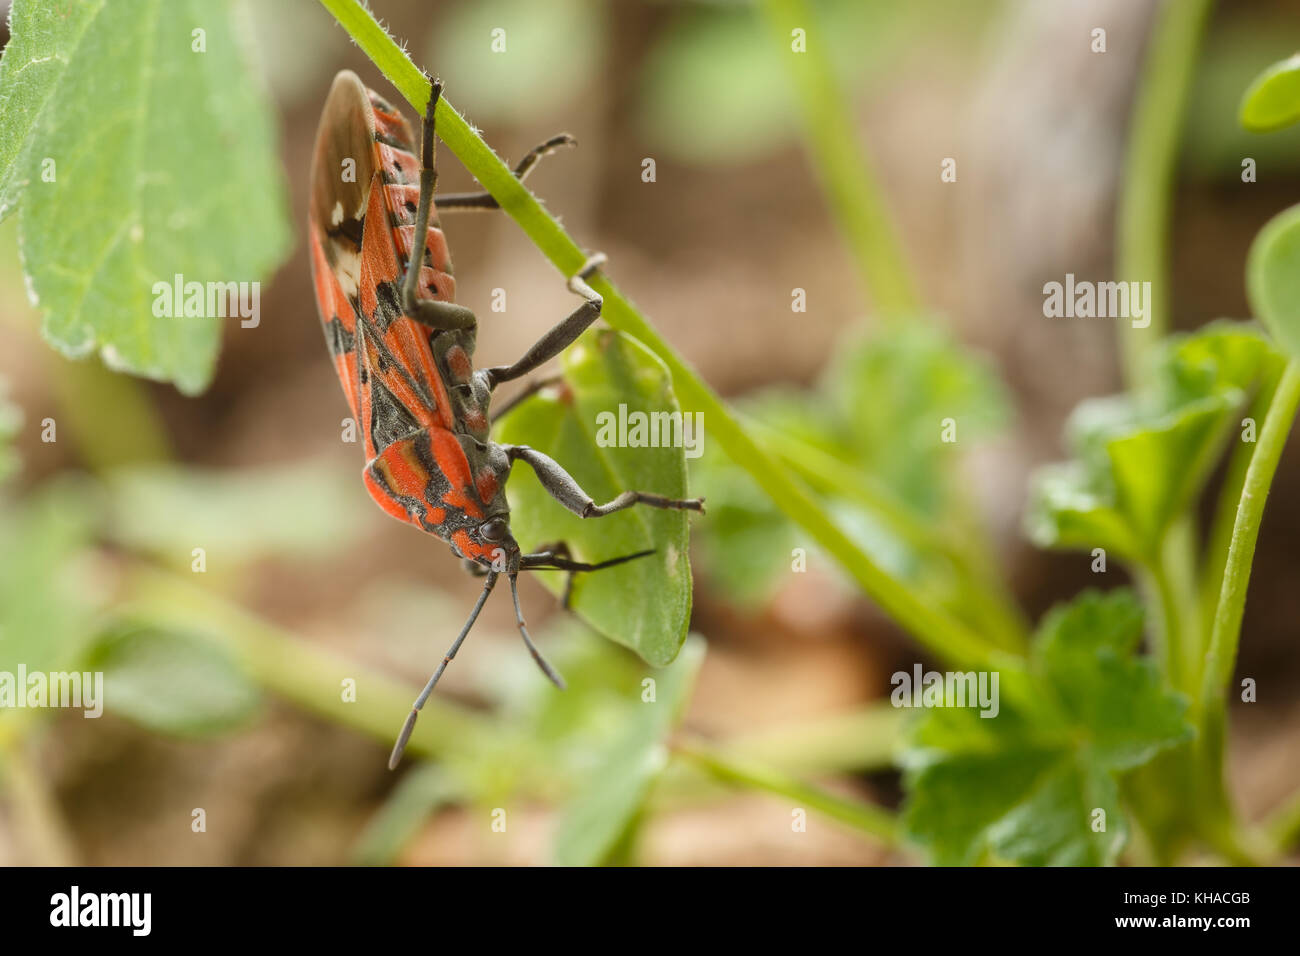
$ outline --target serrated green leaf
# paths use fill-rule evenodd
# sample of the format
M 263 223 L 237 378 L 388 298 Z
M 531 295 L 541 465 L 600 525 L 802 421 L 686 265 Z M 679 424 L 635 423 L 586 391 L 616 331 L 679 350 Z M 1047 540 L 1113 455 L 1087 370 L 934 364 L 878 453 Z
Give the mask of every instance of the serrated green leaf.
M 1253 241 L 1247 260 L 1247 290 L 1252 307 L 1278 344 L 1292 357 L 1300 356 L 1300 205 L 1282 211 L 1266 224 Z
M 1019 713 L 1004 705 L 995 718 L 984 718 L 973 708 L 932 709 L 911 728 L 903 762 L 908 795 L 904 818 L 908 831 L 941 863 L 970 864 L 986 856 L 1028 865 L 1094 865 L 1115 863 L 1128 829 L 1118 802 L 1116 775 L 1147 763 L 1161 751 L 1187 740 L 1192 730 L 1185 720 L 1186 700 L 1162 687 L 1151 662 L 1133 656 L 1142 628 L 1142 607 L 1129 591 L 1088 592 L 1045 616 L 1032 649 L 1034 714 Z
M 126 718 L 160 733 L 193 738 L 216 735 L 247 725 L 260 710 L 261 693 L 236 662 L 222 647 L 194 636 L 151 629 L 128 627 L 106 634 L 91 652 L 87 666 L 104 673 L 105 712 Z
M 514 536 L 527 549 L 559 541 L 566 542 L 576 560 L 595 562 L 654 548 L 654 555 L 576 578 L 571 607 L 603 635 L 633 649 L 652 665 L 662 666 L 674 660 L 686 636 L 691 606 L 691 578 L 688 553 L 689 527 L 686 512 L 638 506 L 597 519 L 582 519 L 567 511 L 545 491 L 527 465 L 515 466 L 508 488 Z M 596 502 L 607 502 L 626 490 L 647 491 L 673 498 L 688 498 L 684 449 L 680 447 L 601 447 L 596 442 L 604 414 L 619 416 L 622 405 L 629 413 L 680 413 L 667 368 L 651 353 L 632 338 L 610 330 L 590 330 L 566 351 L 563 361 L 564 388 L 557 394 L 542 394 L 528 400 L 504 418 L 496 440 L 533 447 L 557 461 Z M 562 573 L 541 571 L 539 578 L 556 594 L 564 585 Z
M 989 848 L 996 857 L 1031 866 L 1097 866 L 1114 864 L 1127 838 L 1127 823 L 1119 807 L 1118 789 L 1113 776 L 1089 764 L 1084 756 L 1065 757 L 1036 778 L 1029 793 L 989 828 L 987 836 Z M 1097 828 L 1104 819 L 1105 829 Z
M 14 0 L 14 36 L 0 63 L 0 102 L 4 102 L 0 182 L 11 202 L 18 199 L 20 247 L 31 294 L 45 312 L 43 332 L 52 345 L 73 358 L 98 350 L 110 367 L 174 383 L 187 394 L 202 391 L 212 376 L 223 319 L 183 316 L 183 304 L 164 317 L 155 316 L 156 282 L 260 282 L 288 249 L 289 236 L 273 129 L 265 98 L 249 72 L 228 2 L 134 0 L 45 3 Z M 204 52 L 194 49 L 201 29 Z
M 1242 126 L 1253 132 L 1267 132 L 1288 126 L 1300 119 L 1300 53 L 1270 66 L 1254 80 L 1243 96 L 1239 110 L 1239 118 Z
M 1087 400 L 1076 408 L 1066 429 L 1075 461 L 1042 467 L 1033 475 L 1025 525 L 1029 538 L 1042 547 L 1083 549 L 1104 548 L 1130 560 L 1147 561 L 1158 551 L 1167 528 L 1197 499 L 1230 433 L 1234 413 L 1256 383 L 1274 373 L 1282 361 L 1273 347 L 1250 325 L 1217 321 L 1191 336 L 1173 338 L 1164 344 L 1152 384 L 1137 393 Z
M 655 700 L 630 703 L 631 713 L 624 731 L 596 762 L 587 784 L 563 812 L 557 833 L 554 853 L 557 864 L 569 866 L 596 865 L 604 861 L 624 838 L 630 825 L 636 820 L 653 783 L 668 761 L 665 739 L 682 717 L 705 652 L 705 643 L 699 636 L 688 642 L 673 665 L 655 673 Z

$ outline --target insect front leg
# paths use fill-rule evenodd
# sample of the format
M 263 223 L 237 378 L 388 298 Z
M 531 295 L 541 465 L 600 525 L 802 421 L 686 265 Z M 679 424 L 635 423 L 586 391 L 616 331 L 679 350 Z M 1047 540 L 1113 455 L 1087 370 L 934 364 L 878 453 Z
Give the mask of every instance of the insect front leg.
M 586 282 L 606 261 L 604 254 L 597 254 L 589 258 L 580 271 L 567 282 L 569 290 L 583 297 L 584 301 L 582 305 L 543 336 L 520 359 L 510 366 L 496 366 L 484 371 L 489 390 L 495 388 L 498 384 L 518 378 L 534 370 L 565 349 L 600 317 L 604 299 Z
M 536 552 L 522 555 L 520 565 L 521 569 L 542 570 L 563 570 L 568 571 L 561 599 L 561 606 L 566 610 L 570 609 L 573 586 L 577 573 L 595 571 L 610 567 L 653 554 L 653 549 L 645 550 L 595 563 L 581 562 L 573 559 L 567 542 L 560 541 L 555 543 L 540 545 Z
M 431 92 L 422 127 L 420 190 L 411 252 L 401 290 L 403 312 L 409 317 L 421 324 L 440 330 L 468 329 L 476 326 L 476 318 L 471 310 L 458 304 L 417 297 L 421 269 L 424 263 L 423 243 L 428 231 L 437 179 L 434 142 L 435 126 L 435 112 L 442 90 L 441 79 L 431 81 Z
M 471 193 L 457 193 L 445 194 L 437 199 L 440 210 L 492 210 L 501 209 L 498 200 L 485 190 Z M 515 176 L 522 182 L 541 159 L 563 146 L 576 146 L 576 141 L 568 133 L 555 136 L 530 150 L 514 169 Z
M 502 447 L 510 461 L 522 460 L 532 467 L 543 487 L 561 504 L 573 513 L 583 518 L 600 517 L 640 504 L 663 509 L 703 511 L 703 499 L 673 499 L 652 493 L 637 491 L 625 491 L 606 504 L 597 504 L 560 465 L 548 456 L 528 446 L 508 445 Z

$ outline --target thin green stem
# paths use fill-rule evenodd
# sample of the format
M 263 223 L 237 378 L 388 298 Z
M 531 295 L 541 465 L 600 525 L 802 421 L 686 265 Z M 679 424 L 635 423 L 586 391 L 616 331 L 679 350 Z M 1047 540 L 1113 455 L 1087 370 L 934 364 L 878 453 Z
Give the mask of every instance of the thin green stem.
M 609 325 L 638 339 L 665 362 L 672 374 L 675 391 L 684 409 L 703 413 L 711 435 L 735 463 L 749 472 L 780 509 L 800 525 L 831 555 L 888 614 L 937 655 L 964 666 L 992 668 L 990 643 L 959 620 L 935 608 L 885 572 L 827 516 L 811 492 L 753 439 L 720 399 L 607 279 L 599 274 L 590 283 L 604 298 L 603 316 Z M 438 135 L 549 260 L 566 276 L 576 273 L 587 258 L 584 252 L 453 108 L 445 95 L 437 105 Z M 429 81 L 357 0 L 319 0 L 410 103 L 422 111 L 429 97 Z
M 1202 830 L 1208 839 L 1238 831 L 1224 778 L 1226 730 L 1226 697 L 1235 666 L 1251 570 L 1267 496 L 1300 401 L 1300 360 L 1292 360 L 1283 372 L 1258 437 L 1258 441 L 1245 474 L 1224 569 L 1219 601 L 1215 613 L 1199 696 L 1194 700 L 1194 718 L 1200 729 L 1197 749 L 1201 791 L 1198 802 Z
M 1148 354 L 1168 331 L 1171 290 L 1169 263 L 1168 236 L 1173 178 L 1183 122 L 1196 59 L 1213 0 L 1170 0 L 1161 5 L 1152 28 L 1130 124 L 1118 214 L 1116 273 L 1122 281 L 1151 281 L 1154 293 L 1147 305 L 1150 322 L 1144 329 L 1126 324 L 1121 337 L 1127 381 L 1135 384 L 1146 370 Z
M 920 300 L 882 191 L 851 121 L 852 110 L 826 52 L 826 35 L 805 0 L 766 0 L 760 5 L 791 79 L 812 162 L 834 215 L 854 257 L 861 282 L 872 294 L 880 317 L 887 321 L 914 318 L 920 310 Z M 795 49 L 794 30 L 801 30 L 806 49 Z
M 898 841 L 898 826 L 892 814 L 869 803 L 852 800 L 800 781 L 754 762 L 723 753 L 697 740 L 683 740 L 672 745 L 674 754 L 692 763 L 721 781 L 771 793 L 792 800 L 797 806 L 814 810 L 875 841 L 894 847 Z
M 1231 455 L 1210 528 L 1198 589 L 1202 630 L 1207 633 L 1211 628 L 1218 601 L 1238 506 L 1246 472 L 1253 455 L 1255 442 L 1238 441 Z M 1263 421 L 1272 402 L 1277 385 L 1277 375 L 1272 375 L 1261 384 L 1245 414 L 1256 423 Z M 1195 686 L 1200 687 L 1199 675 Z
M 1225 694 L 1235 666 L 1253 557 L 1268 493 L 1300 401 L 1300 360 L 1291 360 L 1283 373 L 1259 433 L 1257 444 L 1246 471 L 1232 532 L 1219 599 L 1214 618 L 1199 701 L 1199 710 L 1204 717 L 1223 710 Z

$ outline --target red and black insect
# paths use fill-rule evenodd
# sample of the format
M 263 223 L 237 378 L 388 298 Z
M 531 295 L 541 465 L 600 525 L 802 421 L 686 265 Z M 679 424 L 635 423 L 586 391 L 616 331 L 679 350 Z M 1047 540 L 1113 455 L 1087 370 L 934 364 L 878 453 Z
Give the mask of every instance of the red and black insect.
M 319 125 L 312 168 L 309 233 L 315 290 L 327 344 L 365 446 L 364 482 L 373 499 L 390 515 L 444 539 L 473 572 L 487 577 L 469 618 L 413 706 L 390 757 L 389 768 L 397 766 L 421 708 L 460 647 L 502 572 L 509 577 L 518 628 L 529 651 L 545 674 L 561 688 L 564 682 L 533 645 L 519 606 L 516 577 L 521 569 L 592 571 L 649 554 L 642 552 L 595 563 L 576 562 L 562 543 L 525 555 L 511 535 L 505 485 L 514 461 L 526 462 L 558 503 L 582 517 L 601 517 L 639 503 L 660 508 L 702 511 L 702 499 L 679 500 L 627 490 L 606 504 L 597 504 L 556 461 L 525 445 L 499 445 L 490 440 L 489 404 L 495 386 L 525 376 L 562 351 L 601 315 L 602 299 L 586 282 L 605 259 L 593 256 L 567 284 L 584 302 L 511 365 L 475 370 L 472 365 L 477 321 L 472 311 L 453 302 L 455 290 L 447 244 L 435 213 L 434 114 L 442 84 L 435 79 L 424 119 L 419 159 L 410 127 L 400 113 L 347 70 L 335 77 Z M 439 196 L 441 209 L 495 209 L 497 202 L 487 192 Z M 559 135 L 531 151 L 514 170 L 522 180 L 542 156 L 573 140 Z

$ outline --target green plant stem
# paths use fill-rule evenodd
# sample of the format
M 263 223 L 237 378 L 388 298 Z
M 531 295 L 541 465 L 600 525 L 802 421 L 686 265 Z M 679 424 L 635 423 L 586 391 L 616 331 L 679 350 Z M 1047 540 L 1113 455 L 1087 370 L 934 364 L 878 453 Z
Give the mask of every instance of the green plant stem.
M 812 493 L 752 438 L 717 396 L 603 275 L 598 274 L 590 283 L 604 298 L 603 317 L 611 327 L 637 338 L 664 361 L 672 373 L 674 388 L 684 410 L 703 412 L 711 436 L 734 462 L 750 473 L 781 510 L 803 527 L 859 584 L 889 614 L 935 654 L 962 666 L 991 669 L 991 644 L 960 621 L 934 607 L 885 572 L 824 513 Z M 587 259 L 583 251 L 453 108 L 445 95 L 438 103 L 436 119 L 440 138 L 493 196 L 545 256 L 567 277 L 576 273 Z M 358 0 L 319 0 L 413 107 L 423 110 L 429 95 L 430 83 Z
M 1198 804 L 1201 809 L 1202 827 L 1210 836 L 1235 829 L 1234 816 L 1224 778 L 1224 756 L 1226 732 L 1226 697 L 1235 666 L 1251 570 L 1267 495 L 1300 402 L 1300 360 L 1292 360 L 1284 370 L 1261 428 L 1256 446 L 1245 474 L 1225 566 L 1218 605 L 1215 612 L 1199 696 L 1195 699 L 1193 714 L 1200 731 L 1197 751 L 1202 791 Z
M 1283 373 L 1259 433 L 1254 453 L 1246 470 L 1226 561 L 1218 605 L 1215 612 L 1200 696 L 1200 713 L 1203 718 L 1223 709 L 1225 695 L 1234 670 L 1252 563 L 1268 492 L 1300 402 L 1300 360 L 1291 360 Z
M 848 799 L 747 760 L 723 753 L 698 740 L 688 739 L 673 743 L 673 753 L 695 765 L 720 781 L 766 792 L 789 799 L 798 806 L 814 810 L 875 841 L 894 847 L 898 841 L 897 825 L 893 815 L 869 803 Z
M 1127 380 L 1136 384 L 1147 369 L 1148 355 L 1168 330 L 1171 292 L 1168 235 L 1173 179 L 1194 66 L 1213 0 L 1178 0 L 1161 4 L 1155 17 L 1133 109 L 1121 183 L 1115 272 L 1122 281 L 1151 281 L 1154 294 L 1148 304 L 1150 323 L 1145 329 L 1126 324 L 1120 337 Z
M 1231 455 L 1210 528 L 1198 587 L 1200 614 L 1203 633 L 1209 633 L 1217 606 L 1239 501 L 1247 469 L 1254 453 L 1255 443 L 1238 441 Z M 1277 386 L 1277 375 L 1273 375 L 1261 383 L 1245 415 L 1258 423 L 1263 421 L 1272 402 Z M 1194 687 L 1200 688 L 1200 675 Z
M 879 318 L 894 322 L 915 317 L 920 310 L 920 300 L 882 191 L 853 126 L 851 107 L 826 53 L 826 35 L 805 0 L 763 0 L 761 8 L 792 82 L 812 162 L 834 215 L 852 253 L 862 284 L 872 293 Z M 804 29 L 807 46 L 806 53 L 792 50 L 792 30 Z

